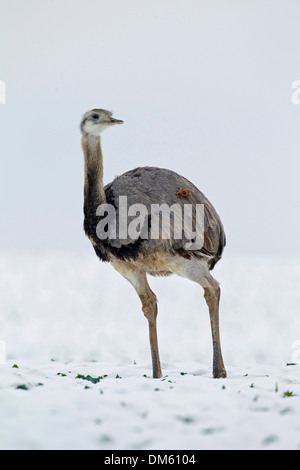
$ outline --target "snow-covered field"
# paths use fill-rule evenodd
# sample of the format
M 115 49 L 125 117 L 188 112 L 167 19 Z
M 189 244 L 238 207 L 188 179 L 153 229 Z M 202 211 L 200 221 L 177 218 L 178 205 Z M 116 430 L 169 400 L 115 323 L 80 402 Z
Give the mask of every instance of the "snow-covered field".
M 201 288 L 187 280 L 175 277 L 150 279 L 150 285 L 159 298 L 158 334 L 163 373 L 163 379 L 152 380 L 147 323 L 140 309 L 140 302 L 131 286 L 109 266 L 99 263 L 91 251 L 84 254 L 1 254 L 0 261 L 0 339 L 6 345 L 6 363 L 0 366 L 0 449 L 147 449 L 300 449 L 300 260 L 277 258 L 231 257 L 225 253 L 224 258 L 215 268 L 214 274 L 222 286 L 221 315 L 221 333 L 224 359 L 228 374 L 228 379 L 214 380 L 211 374 L 212 352 L 208 312 Z

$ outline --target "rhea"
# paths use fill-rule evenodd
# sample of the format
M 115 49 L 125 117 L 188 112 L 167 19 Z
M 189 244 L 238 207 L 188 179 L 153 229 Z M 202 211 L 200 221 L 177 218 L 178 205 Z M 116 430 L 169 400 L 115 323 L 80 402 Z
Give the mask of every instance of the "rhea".
M 153 377 L 159 379 L 162 375 L 159 354 L 156 323 L 158 310 L 156 296 L 149 286 L 146 274 L 157 276 L 165 276 L 173 274 L 192 280 L 202 286 L 210 317 L 213 351 L 213 378 L 227 377 L 223 361 L 220 342 L 219 319 L 220 286 L 210 273 L 212 269 L 221 257 L 226 241 L 222 222 L 211 203 L 197 187 L 185 178 L 170 170 L 154 167 L 140 167 L 124 173 L 105 186 L 103 182 L 103 159 L 101 143 L 101 133 L 107 128 L 119 124 L 124 124 L 122 120 L 115 119 L 110 111 L 99 109 L 94 109 L 84 114 L 81 122 L 82 142 L 85 165 L 84 196 L 84 230 L 100 260 L 109 263 L 132 284 L 140 299 L 143 312 L 148 321 L 150 346 L 152 361 Z M 187 204 L 194 208 L 198 205 L 204 206 L 203 219 L 203 234 L 201 247 L 187 249 L 187 242 L 193 243 L 183 231 L 182 237 L 175 237 L 175 219 L 168 238 L 162 233 L 156 238 L 151 237 L 151 207 L 156 204 L 176 205 L 183 208 Z M 134 204 L 142 204 L 149 210 L 144 225 L 149 232 L 147 236 L 132 237 L 118 234 L 113 238 L 108 228 L 106 237 L 99 237 L 97 229 L 99 222 L 104 216 L 98 207 L 113 207 L 117 215 L 120 211 L 119 202 L 121 197 L 126 197 L 128 208 Z M 195 223 L 195 210 L 191 216 Z

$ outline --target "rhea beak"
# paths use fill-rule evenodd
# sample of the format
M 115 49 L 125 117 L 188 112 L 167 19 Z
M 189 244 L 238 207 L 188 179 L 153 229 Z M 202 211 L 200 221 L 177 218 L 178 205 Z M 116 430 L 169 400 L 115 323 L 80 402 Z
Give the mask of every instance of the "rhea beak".
M 119 120 L 111 117 L 110 119 L 110 123 L 115 124 L 123 124 L 124 122 L 123 120 Z

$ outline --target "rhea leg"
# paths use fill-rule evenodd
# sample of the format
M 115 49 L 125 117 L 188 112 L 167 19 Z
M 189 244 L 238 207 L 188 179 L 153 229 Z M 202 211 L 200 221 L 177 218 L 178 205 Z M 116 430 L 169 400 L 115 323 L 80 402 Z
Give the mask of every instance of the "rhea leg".
M 151 290 L 147 282 L 147 288 L 144 293 L 139 295 L 142 303 L 142 309 L 146 318 L 147 318 L 149 327 L 149 331 L 150 347 L 152 359 L 153 373 L 153 378 L 160 378 L 162 375 L 159 356 L 157 334 L 156 320 L 157 314 L 157 302 L 155 294 Z
M 144 272 L 134 270 L 125 263 L 120 264 L 114 263 L 113 265 L 116 270 L 121 274 L 132 284 L 140 298 L 143 312 L 148 321 L 150 346 L 152 360 L 153 374 L 153 378 L 160 378 L 162 375 L 159 356 L 156 321 L 158 311 L 157 306 L 157 300 L 155 295 L 150 288 L 146 277 L 146 273 Z
M 216 280 L 211 276 L 209 287 L 204 287 L 204 297 L 208 306 L 209 310 L 211 326 L 213 346 L 213 374 L 214 378 L 225 378 L 227 374 L 226 373 L 222 356 L 220 339 L 219 324 L 219 310 L 220 292 L 220 288 Z
M 187 278 L 196 282 L 202 286 L 204 290 L 204 295 L 209 311 L 211 327 L 213 348 L 213 378 L 225 378 L 227 374 L 224 365 L 221 349 L 219 325 L 219 314 L 220 292 L 219 284 L 212 276 L 205 261 L 181 261 L 176 265 L 176 273 L 181 276 Z

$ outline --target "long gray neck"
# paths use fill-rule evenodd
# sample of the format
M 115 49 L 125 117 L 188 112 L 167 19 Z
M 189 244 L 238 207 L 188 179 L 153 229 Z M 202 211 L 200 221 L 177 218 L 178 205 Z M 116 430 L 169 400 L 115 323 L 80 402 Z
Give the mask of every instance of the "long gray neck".
M 100 136 L 96 136 L 89 134 L 84 134 L 82 138 L 82 143 L 85 162 L 85 173 L 84 192 L 85 204 L 89 204 L 93 206 L 106 202 L 106 199 L 103 184 L 103 158 L 101 146 Z
M 106 203 L 106 198 L 103 183 L 103 162 L 100 138 L 99 136 L 95 136 L 88 134 L 83 134 L 82 140 L 85 162 L 84 202 L 84 229 L 87 236 L 95 243 L 99 241 L 96 233 L 96 229 L 99 218 L 96 214 L 99 205 Z

